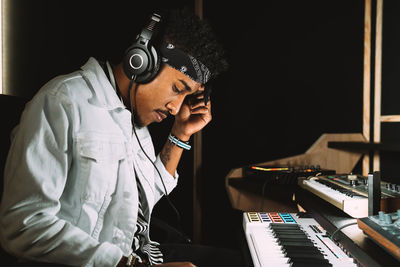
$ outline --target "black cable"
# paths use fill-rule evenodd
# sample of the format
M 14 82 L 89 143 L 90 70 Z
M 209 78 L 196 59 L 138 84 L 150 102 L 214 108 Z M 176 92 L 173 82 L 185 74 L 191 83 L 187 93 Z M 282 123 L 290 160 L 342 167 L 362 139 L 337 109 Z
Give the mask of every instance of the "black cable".
M 139 145 L 141 149 L 149 161 L 151 162 L 158 174 L 162 183 L 164 189 L 165 195 L 172 208 L 173 208 L 177 216 L 179 223 L 180 221 L 180 215 L 178 211 L 171 201 L 165 185 L 160 172 L 155 164 L 145 151 L 142 146 L 140 142 L 136 131 L 134 126 L 133 125 L 133 130 Z
M 341 230 L 346 227 L 357 224 L 357 222 L 352 222 L 354 223 L 349 223 L 342 226 L 338 228 L 331 234 L 330 239 L 333 240 L 334 235 Z
M 140 147 L 147 159 L 151 162 L 155 169 L 162 183 L 164 189 L 165 195 L 166 198 L 169 204 L 174 211 L 176 215 L 178 224 L 179 230 L 183 233 L 182 227 L 181 224 L 181 217 L 179 212 L 175 206 L 172 202 L 169 197 L 169 195 L 164 182 L 161 174 L 159 170 L 153 161 L 146 152 L 142 146 L 142 145 L 139 138 L 138 137 L 135 127 L 133 113 L 133 109 L 131 95 L 132 87 L 135 80 L 135 77 L 133 76 L 130 82 L 128 90 L 128 97 L 130 102 L 131 118 L 132 125 L 133 131 Z M 189 238 L 185 235 L 183 234 L 183 237 L 187 240 L 185 241 L 191 242 Z M 136 85 L 135 90 L 136 92 L 138 84 Z

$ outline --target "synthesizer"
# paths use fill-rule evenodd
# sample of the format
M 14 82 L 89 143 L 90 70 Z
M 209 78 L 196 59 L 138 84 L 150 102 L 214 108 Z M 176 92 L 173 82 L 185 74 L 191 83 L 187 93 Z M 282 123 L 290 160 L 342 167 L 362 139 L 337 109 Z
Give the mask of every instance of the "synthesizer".
M 243 227 L 254 267 L 273 266 L 305 266 L 309 267 L 314 266 L 328 266 L 353 267 L 357 266 L 351 257 L 342 250 L 329 237 L 324 229 L 312 218 L 305 213 L 254 212 L 243 212 Z
M 306 178 L 299 178 L 298 181 L 299 186 L 306 190 L 311 192 L 340 209 L 349 215 L 354 218 L 368 217 L 368 181 L 366 177 L 350 174 L 339 175 L 338 173 L 334 175 L 310 176 Z M 381 210 L 388 212 L 394 211 L 400 207 L 400 185 L 389 183 L 381 181 Z
M 382 211 L 379 212 L 379 215 L 370 216 L 363 218 L 357 219 L 357 223 L 359 228 L 368 236 L 375 242 L 381 246 L 399 260 L 400 260 L 400 210 L 396 210 L 398 211 L 394 213 L 386 213 Z

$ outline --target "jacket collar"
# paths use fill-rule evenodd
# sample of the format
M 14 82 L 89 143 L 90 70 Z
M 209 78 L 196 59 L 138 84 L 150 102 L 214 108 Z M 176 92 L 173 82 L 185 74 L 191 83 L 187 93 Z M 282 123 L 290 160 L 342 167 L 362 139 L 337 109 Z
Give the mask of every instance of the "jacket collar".
M 110 82 L 107 77 L 99 63 L 94 57 L 90 57 L 88 61 L 81 67 L 82 71 L 82 75 L 89 85 L 93 91 L 93 97 L 89 101 L 90 103 L 103 108 L 110 110 L 118 108 L 125 108 L 124 104 L 122 103 L 117 94 L 115 89 Z M 114 75 L 111 72 L 110 75 Z

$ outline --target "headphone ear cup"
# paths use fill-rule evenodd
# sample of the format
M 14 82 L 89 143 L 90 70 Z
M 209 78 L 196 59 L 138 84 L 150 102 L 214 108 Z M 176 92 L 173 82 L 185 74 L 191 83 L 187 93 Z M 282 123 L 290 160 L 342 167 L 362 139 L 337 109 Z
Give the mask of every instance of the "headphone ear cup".
M 123 62 L 123 67 L 124 71 L 128 78 L 133 79 L 131 78 L 136 77 L 135 82 L 140 83 L 146 83 L 151 81 L 158 73 L 160 68 L 161 60 L 159 55 L 154 47 L 150 45 L 150 52 L 145 45 L 141 45 L 135 44 L 126 50 Z
M 138 77 L 144 74 L 148 68 L 152 65 L 151 59 L 146 47 L 141 45 L 135 44 L 130 47 L 129 47 L 125 53 L 123 62 L 123 66 L 125 73 L 126 74 L 128 78 Z
M 150 50 L 151 51 L 147 50 L 149 53 L 150 51 L 149 61 L 148 68 L 144 73 L 136 77 L 136 82 L 141 83 L 147 83 L 154 79 L 157 75 L 159 72 L 161 63 L 161 59 L 156 49 L 152 46 L 151 45 Z

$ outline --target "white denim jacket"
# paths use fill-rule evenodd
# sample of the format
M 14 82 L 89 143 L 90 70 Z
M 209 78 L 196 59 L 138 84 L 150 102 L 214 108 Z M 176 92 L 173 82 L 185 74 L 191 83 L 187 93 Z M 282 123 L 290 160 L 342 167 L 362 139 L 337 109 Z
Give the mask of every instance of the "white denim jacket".
M 20 123 L 13 132 L 13 138 L 5 169 L 4 182 L 4 192 L 0 208 L 0 241 L 4 249 L 15 256 L 26 259 L 80 266 L 116 266 L 121 257 L 130 253 L 136 225 L 138 206 L 138 195 L 134 167 L 144 189 L 149 209 L 145 215 L 150 220 L 151 209 L 164 193 L 161 181 L 153 166 L 140 149 L 137 140 L 132 134 L 131 113 L 123 105 L 101 67 L 93 57 L 79 71 L 53 79 L 44 86 L 27 105 L 22 115 Z M 169 193 L 177 184 L 177 174 L 173 177 L 167 172 L 159 157 L 155 157 L 153 144 L 147 128 L 136 129 L 142 146 L 154 161 L 160 172 Z

